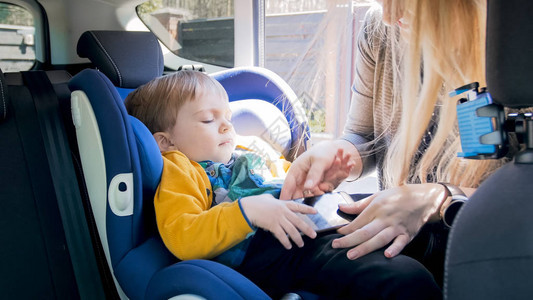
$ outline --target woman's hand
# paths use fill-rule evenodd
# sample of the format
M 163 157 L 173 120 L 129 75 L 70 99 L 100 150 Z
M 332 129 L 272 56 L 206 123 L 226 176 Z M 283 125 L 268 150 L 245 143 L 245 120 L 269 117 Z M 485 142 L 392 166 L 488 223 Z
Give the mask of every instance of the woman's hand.
M 317 234 L 304 220 L 298 217 L 296 213 L 313 214 L 317 212 L 315 208 L 307 205 L 301 204 L 291 201 L 282 201 L 275 198 L 269 194 L 263 194 L 261 195 L 245 197 L 240 200 L 242 208 L 247 217 L 253 225 L 269 231 L 275 236 L 286 249 L 291 249 L 292 247 L 289 237 L 299 247 L 303 247 L 304 243 L 300 231 L 311 238 L 315 238 Z
M 330 192 L 339 185 L 342 181 L 348 177 L 356 164 L 353 151 L 357 151 L 353 145 L 346 141 L 342 140 L 336 141 L 324 141 L 314 146 L 305 152 L 293 162 L 285 179 L 281 192 L 280 199 L 294 199 L 316 195 L 320 195 L 326 192 Z
M 429 183 L 427 184 L 418 184 L 406 185 L 379 192 L 358 202 L 340 207 L 341 211 L 352 214 L 359 214 L 357 218 L 337 231 L 346 236 L 333 240 L 332 248 L 340 248 L 355 247 L 347 252 L 348 259 L 355 259 L 392 243 L 384 252 L 385 256 L 390 258 L 398 255 L 409 242 L 413 239 L 420 229 L 431 217 L 437 213 L 439 205 L 447 197 L 443 185 Z

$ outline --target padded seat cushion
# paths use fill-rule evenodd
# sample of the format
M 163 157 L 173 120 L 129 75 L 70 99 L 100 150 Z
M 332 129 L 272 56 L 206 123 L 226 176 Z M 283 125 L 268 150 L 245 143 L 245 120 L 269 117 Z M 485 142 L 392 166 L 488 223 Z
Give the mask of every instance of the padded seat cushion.
M 135 137 L 140 159 L 142 175 L 143 188 L 154 194 L 160 181 L 163 168 L 163 161 L 158 147 L 151 133 L 143 123 L 136 118 L 130 115 L 129 118 Z
M 230 107 L 233 113 L 232 122 L 237 134 L 243 136 L 254 136 L 259 137 L 270 145 L 276 151 L 286 156 L 289 152 L 291 147 L 291 133 L 289 124 L 283 113 L 277 107 L 270 103 L 262 100 L 258 100 L 250 99 L 230 102 Z M 242 145 L 255 150 L 260 150 L 248 145 Z

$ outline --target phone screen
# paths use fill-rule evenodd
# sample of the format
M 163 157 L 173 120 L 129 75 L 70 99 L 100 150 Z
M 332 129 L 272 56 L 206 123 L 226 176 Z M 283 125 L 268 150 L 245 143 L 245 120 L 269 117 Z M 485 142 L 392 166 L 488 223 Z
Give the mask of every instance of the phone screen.
M 348 204 L 354 202 L 354 200 L 351 196 L 344 192 L 334 192 L 332 193 L 327 193 L 323 195 L 297 199 L 294 201 L 315 207 L 317 214 L 298 214 L 301 218 L 313 228 L 317 233 L 327 231 L 334 230 L 347 224 L 357 216 L 346 214 L 339 210 L 339 204 Z

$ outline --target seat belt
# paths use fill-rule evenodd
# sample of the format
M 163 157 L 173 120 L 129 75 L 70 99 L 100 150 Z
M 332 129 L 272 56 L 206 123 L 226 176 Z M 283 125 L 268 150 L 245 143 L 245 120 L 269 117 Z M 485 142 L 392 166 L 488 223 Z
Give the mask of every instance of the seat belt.
M 1 172 L 2 182 L 0 192 L 2 210 L 2 221 L 13 228 L 4 227 L 1 234 L 3 243 L 2 255 L 6 260 L 2 266 L 2 275 L 7 286 L 0 285 L 0 290 L 7 295 L 20 295 L 24 297 L 65 298 L 80 298 L 68 251 L 51 178 L 47 163 L 39 126 L 35 121 L 37 117 L 35 106 L 27 87 L 18 84 L 8 85 L 9 94 L 8 117 L 1 125 L 0 146 L 3 162 Z M 35 292 L 28 288 L 27 280 L 21 278 L 28 278 L 28 272 L 35 272 L 34 278 L 40 282 L 33 284 Z M 21 247 L 19 251 L 8 249 L 12 246 Z
M 31 93 L 37 114 L 37 118 L 55 193 L 67 244 L 77 285 L 81 298 L 92 299 L 104 299 L 105 295 L 93 248 L 78 184 L 71 157 L 71 153 L 64 126 L 60 117 L 59 106 L 57 96 L 52 85 L 44 71 L 27 71 L 22 73 L 23 81 Z M 35 163 L 30 161 L 30 168 Z M 33 159 L 30 154 L 27 159 Z

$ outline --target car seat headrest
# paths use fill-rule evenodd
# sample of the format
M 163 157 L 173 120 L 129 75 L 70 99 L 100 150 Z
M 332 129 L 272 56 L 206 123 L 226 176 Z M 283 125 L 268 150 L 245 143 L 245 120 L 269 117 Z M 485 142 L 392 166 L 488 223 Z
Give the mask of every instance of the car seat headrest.
M 146 83 L 152 79 L 162 75 L 164 66 L 164 61 L 162 51 L 158 41 L 154 34 L 150 32 L 116 31 L 86 31 L 81 36 L 77 45 L 77 52 L 80 57 L 87 58 L 102 72 L 111 80 L 116 87 L 127 88 L 135 88 Z
M 7 86 L 3 73 L 0 69 L 0 121 L 4 120 L 7 116 L 7 105 L 8 101 Z
M 533 80 L 533 54 L 531 50 L 533 46 L 533 25 L 530 14 L 533 9 L 533 1 L 509 0 L 490 0 L 488 4 L 487 27 L 486 56 L 486 66 L 487 86 L 495 102 L 507 107 L 518 108 L 533 106 L 533 90 L 530 85 Z

